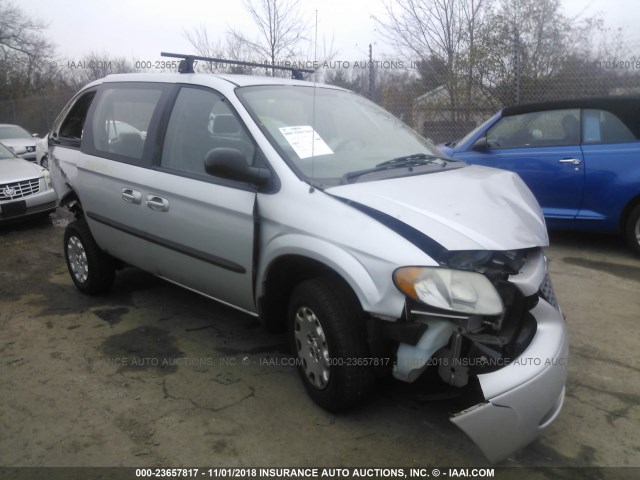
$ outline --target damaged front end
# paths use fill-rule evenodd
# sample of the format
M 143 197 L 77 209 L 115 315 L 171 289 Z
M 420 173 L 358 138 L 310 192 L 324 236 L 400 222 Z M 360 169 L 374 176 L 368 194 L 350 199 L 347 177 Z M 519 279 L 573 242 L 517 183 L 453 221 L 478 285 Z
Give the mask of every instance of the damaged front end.
M 546 260 L 540 247 L 503 252 L 477 251 L 450 252 L 439 261 L 439 267 L 410 267 L 398 269 L 393 276 L 395 284 L 407 297 L 403 321 L 399 325 L 412 325 L 414 334 L 399 341 L 393 375 L 400 380 L 413 382 L 428 368 L 437 368 L 442 380 L 456 387 L 464 387 L 470 384 L 479 386 L 482 400 L 452 417 L 452 421 L 476 443 L 490 461 L 497 462 L 534 440 L 557 416 L 563 404 L 568 352 L 564 318 L 556 301 L 547 271 Z

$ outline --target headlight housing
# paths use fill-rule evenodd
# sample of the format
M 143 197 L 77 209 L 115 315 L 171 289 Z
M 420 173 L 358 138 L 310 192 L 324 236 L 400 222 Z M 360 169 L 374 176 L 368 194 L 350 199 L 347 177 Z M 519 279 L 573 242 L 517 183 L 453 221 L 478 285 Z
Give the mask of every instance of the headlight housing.
M 501 315 L 504 311 L 504 305 L 500 296 L 487 277 L 479 273 L 438 267 L 403 267 L 396 270 L 393 275 L 394 284 L 403 293 L 411 298 L 436 308 L 457 312 L 480 315 Z

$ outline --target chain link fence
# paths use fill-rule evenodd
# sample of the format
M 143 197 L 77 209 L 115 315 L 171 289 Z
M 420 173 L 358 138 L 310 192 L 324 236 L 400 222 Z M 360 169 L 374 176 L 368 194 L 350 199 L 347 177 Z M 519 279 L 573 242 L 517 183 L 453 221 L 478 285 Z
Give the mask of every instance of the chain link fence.
M 411 119 L 410 125 L 424 136 L 429 138 L 436 143 L 445 143 L 459 139 L 503 108 L 510 105 L 590 97 L 631 96 L 640 96 L 640 67 L 636 70 L 629 72 L 618 72 L 604 71 L 598 74 L 594 73 L 585 77 L 578 71 L 573 79 L 549 78 L 534 83 L 527 89 L 523 88 L 518 96 L 513 92 L 514 88 L 501 92 L 497 89 L 493 90 L 479 90 L 473 93 L 471 101 L 463 101 L 457 104 L 452 103 L 445 87 L 420 94 L 415 92 L 411 111 L 402 112 Z
M 472 80 L 462 77 L 440 83 L 437 76 L 419 75 L 418 62 L 377 61 L 372 58 L 346 69 L 345 62 L 329 62 L 329 66 L 320 69 L 318 76 L 324 81 L 348 88 L 370 98 L 435 143 L 446 143 L 460 138 L 504 107 L 520 103 L 540 102 L 581 97 L 640 96 L 640 56 L 634 56 L 630 52 L 640 52 L 640 43 L 626 47 L 627 54 L 613 58 L 569 59 L 554 70 L 533 76 L 518 72 L 495 79 Z M 42 136 L 47 133 L 55 119 L 74 92 L 32 96 L 28 98 L 0 101 L 0 123 L 17 124 Z
M 30 132 L 35 133 L 42 137 L 47 134 L 58 115 L 72 96 L 71 92 L 67 93 L 60 93 L 49 95 L 44 94 L 21 99 L 0 101 L 0 123 L 16 124 L 21 126 Z
M 458 140 L 503 108 L 512 105 L 591 97 L 630 96 L 640 97 L 640 43 L 626 48 L 628 52 L 638 52 L 637 56 L 630 55 L 621 58 L 581 60 L 569 59 L 555 71 L 534 77 L 516 73 L 505 77 L 499 82 L 485 82 L 467 81 L 463 78 L 437 85 L 422 77 L 422 83 L 432 83 L 427 87 L 418 81 L 411 83 L 399 75 L 388 75 L 392 80 L 380 83 L 380 72 L 373 69 L 370 74 L 374 77 L 373 88 L 360 91 L 435 143 L 445 143 Z M 394 78 L 404 80 L 399 83 Z

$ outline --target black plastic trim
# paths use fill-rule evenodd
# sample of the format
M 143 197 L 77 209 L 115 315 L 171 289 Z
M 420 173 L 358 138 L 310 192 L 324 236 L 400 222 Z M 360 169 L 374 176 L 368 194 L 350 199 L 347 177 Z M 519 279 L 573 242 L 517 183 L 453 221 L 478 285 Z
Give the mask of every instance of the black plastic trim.
M 227 270 L 242 274 L 246 274 L 246 269 L 240 265 L 220 257 L 213 255 L 181 245 L 175 242 L 170 241 L 112 220 L 91 212 L 87 212 L 86 216 L 95 221 L 134 236 L 158 245 L 191 257 L 211 264 Z

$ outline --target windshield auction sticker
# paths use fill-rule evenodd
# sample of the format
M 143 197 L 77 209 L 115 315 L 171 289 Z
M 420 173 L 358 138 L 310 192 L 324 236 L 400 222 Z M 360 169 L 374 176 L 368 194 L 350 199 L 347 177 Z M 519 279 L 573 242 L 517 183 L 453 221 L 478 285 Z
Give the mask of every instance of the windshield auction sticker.
M 314 156 L 326 155 L 335 153 L 331 149 L 315 130 L 310 126 L 291 126 L 287 127 L 280 127 L 279 129 L 282 134 L 298 156 L 302 159 Z

